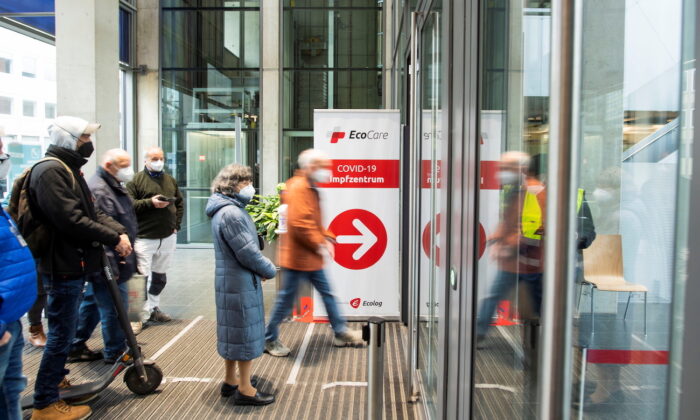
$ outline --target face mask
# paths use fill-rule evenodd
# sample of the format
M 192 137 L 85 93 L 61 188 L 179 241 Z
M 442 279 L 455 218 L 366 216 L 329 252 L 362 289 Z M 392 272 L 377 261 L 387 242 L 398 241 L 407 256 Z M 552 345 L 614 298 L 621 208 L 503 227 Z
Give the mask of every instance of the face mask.
M 131 181 L 134 175 L 134 172 L 130 165 L 129 167 L 122 168 L 117 171 L 116 176 L 115 176 L 117 180 L 121 182 L 126 182 L 124 183 Z
M 87 158 L 91 156 L 94 151 L 94 146 L 92 142 L 92 141 L 81 144 L 77 149 L 77 151 L 82 157 Z
M 245 201 L 248 202 L 252 199 L 255 193 L 255 189 L 252 184 L 249 184 L 238 192 L 238 196 Z
M 327 183 L 329 182 L 332 175 L 332 171 L 328 169 L 319 169 L 311 173 L 311 179 L 317 183 Z
M 520 178 L 519 174 L 513 171 L 499 171 L 496 173 L 496 177 L 501 185 L 508 185 L 515 184 L 519 182 Z
M 150 170 L 154 172 L 160 172 L 163 170 L 164 166 L 164 161 L 162 160 L 159 160 L 155 161 L 150 161 L 148 164 Z
M 601 188 L 596 188 L 593 192 L 592 197 L 595 202 L 600 203 L 607 203 L 612 201 L 613 199 L 613 195 L 609 190 Z

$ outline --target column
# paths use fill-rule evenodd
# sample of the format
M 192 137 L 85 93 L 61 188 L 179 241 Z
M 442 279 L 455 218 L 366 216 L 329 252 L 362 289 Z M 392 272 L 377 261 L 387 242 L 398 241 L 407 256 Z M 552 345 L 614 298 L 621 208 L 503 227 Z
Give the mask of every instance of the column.
M 56 3 L 57 114 L 74 116 L 101 123 L 102 127 L 94 137 L 96 151 L 84 169 L 87 177 L 94 173 L 99 155 L 112 148 L 119 147 L 119 105 L 118 14 L 119 3 L 115 1 L 99 1 L 63 0 Z
M 137 156 L 133 157 L 135 164 L 135 170 L 139 170 L 142 166 L 142 162 L 145 150 L 151 146 L 160 145 L 160 102 L 159 89 L 160 85 L 159 70 L 159 33 L 160 29 L 159 18 L 159 0 L 137 0 L 136 64 L 145 67 L 145 72 L 137 73 L 136 77 L 137 101 Z
M 261 6 L 262 42 L 261 85 L 261 113 L 260 120 L 262 125 L 260 147 L 260 155 L 261 193 L 266 194 L 273 192 L 279 181 L 279 165 L 281 134 L 280 120 L 281 96 L 280 78 L 281 78 L 280 42 L 281 28 L 281 2 L 271 1 L 263 1 Z

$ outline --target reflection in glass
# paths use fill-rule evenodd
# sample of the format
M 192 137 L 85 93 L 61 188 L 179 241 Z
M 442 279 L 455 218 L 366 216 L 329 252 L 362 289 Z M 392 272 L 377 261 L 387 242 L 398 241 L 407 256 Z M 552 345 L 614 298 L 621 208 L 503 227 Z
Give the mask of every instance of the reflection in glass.
M 440 37 L 441 1 L 434 3 L 420 36 L 420 68 L 418 72 L 420 90 L 419 95 L 419 121 L 414 122 L 420 127 L 421 158 L 420 173 L 420 212 L 419 216 L 421 231 L 418 290 L 419 297 L 418 322 L 418 368 L 422 377 L 426 403 L 433 416 L 437 415 L 438 369 L 438 317 L 439 311 L 438 288 L 440 284 L 440 251 L 438 237 L 443 221 L 439 214 L 442 183 L 441 164 L 441 48 Z
M 591 3 L 583 6 L 583 43 L 579 46 L 581 57 L 581 141 L 579 186 L 590 205 L 597 236 L 579 260 L 574 307 L 573 368 L 573 414 L 588 418 L 614 418 L 631 415 L 638 419 L 665 419 L 666 389 L 672 294 L 672 274 L 677 202 L 680 87 L 681 19 L 682 0 L 666 1 L 616 2 L 604 12 Z
M 481 188 L 479 193 L 480 239 L 483 247 L 479 255 L 477 286 L 478 303 L 475 333 L 476 348 L 474 362 L 473 417 L 479 419 L 507 418 L 512 419 L 536 418 L 537 406 L 540 310 L 543 294 L 547 170 L 543 153 L 546 149 L 548 136 L 550 29 L 551 23 L 550 10 L 532 2 L 516 1 L 512 2 L 486 2 L 481 10 L 482 28 L 482 79 L 480 125 Z

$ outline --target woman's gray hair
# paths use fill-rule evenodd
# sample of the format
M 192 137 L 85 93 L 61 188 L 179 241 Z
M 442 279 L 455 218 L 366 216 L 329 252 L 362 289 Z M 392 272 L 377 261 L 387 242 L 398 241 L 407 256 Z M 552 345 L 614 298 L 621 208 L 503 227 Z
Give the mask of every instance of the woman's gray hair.
M 212 193 L 220 193 L 229 196 L 239 192 L 238 186 L 241 182 L 248 181 L 252 181 L 252 172 L 250 167 L 238 164 L 230 164 L 222 169 L 214 179 L 211 188 Z

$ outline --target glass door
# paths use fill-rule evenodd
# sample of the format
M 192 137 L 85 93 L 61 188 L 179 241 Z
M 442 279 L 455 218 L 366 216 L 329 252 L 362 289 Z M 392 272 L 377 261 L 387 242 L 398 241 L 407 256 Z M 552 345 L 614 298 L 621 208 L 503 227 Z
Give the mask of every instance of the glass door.
M 682 57 L 683 0 L 668 0 L 662 3 L 650 1 L 628 2 L 603 10 L 585 1 L 579 15 L 581 39 L 576 42 L 575 49 L 580 58 L 580 101 L 577 116 L 579 130 L 574 135 L 580 150 L 572 165 L 579 168 L 576 180 L 576 218 L 573 259 L 575 292 L 572 307 L 572 417 L 589 419 L 633 417 L 640 420 L 666 418 L 672 309 L 674 305 L 673 287 L 678 205 L 677 188 L 680 170 L 681 98 L 693 85 L 683 83 L 695 65 L 683 68 Z
M 540 314 L 544 271 L 544 234 L 546 191 L 543 181 L 546 177 L 545 154 L 549 132 L 548 124 L 550 35 L 551 15 L 548 2 L 518 1 L 505 2 L 482 2 L 480 11 L 481 33 L 479 120 L 479 157 L 480 179 L 478 203 L 479 222 L 476 278 L 473 286 L 476 297 L 474 334 L 469 344 L 474 346 L 472 381 L 472 419 L 508 418 L 513 419 L 536 419 L 537 405 Z
M 443 222 L 440 210 L 442 202 L 441 143 L 441 80 L 442 80 L 440 31 L 441 17 L 441 1 L 435 1 L 422 23 L 419 39 L 419 70 L 416 77 L 420 80 L 417 98 L 418 111 L 417 119 L 414 123 L 420 133 L 419 196 L 420 205 L 419 212 L 420 235 L 419 239 L 418 300 L 419 307 L 416 312 L 418 331 L 418 361 L 417 366 L 421 379 L 423 399 L 431 416 L 436 417 L 439 409 L 438 390 L 438 365 L 439 353 L 444 347 L 439 345 L 439 329 L 441 325 L 439 314 L 439 287 L 444 284 L 444 271 L 441 266 L 444 262 L 439 245 Z

